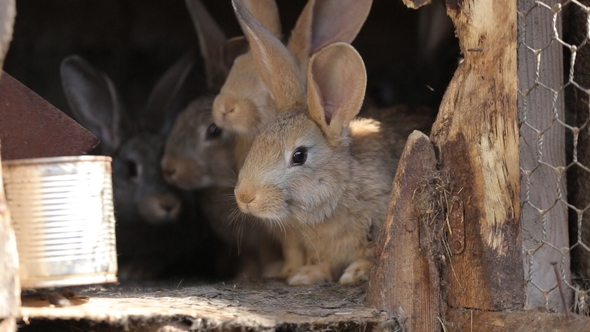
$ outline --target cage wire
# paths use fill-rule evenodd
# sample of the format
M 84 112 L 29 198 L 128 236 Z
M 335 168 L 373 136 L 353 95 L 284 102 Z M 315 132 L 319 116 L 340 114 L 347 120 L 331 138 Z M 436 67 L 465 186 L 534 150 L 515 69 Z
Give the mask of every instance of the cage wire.
M 590 311 L 588 295 L 590 290 L 590 110 L 590 44 L 589 40 L 590 22 L 590 0 L 571 0 L 567 1 L 549 0 L 518 0 L 518 102 L 521 162 L 521 215 L 527 308 L 543 307 L 552 312 L 572 311 L 588 315 Z

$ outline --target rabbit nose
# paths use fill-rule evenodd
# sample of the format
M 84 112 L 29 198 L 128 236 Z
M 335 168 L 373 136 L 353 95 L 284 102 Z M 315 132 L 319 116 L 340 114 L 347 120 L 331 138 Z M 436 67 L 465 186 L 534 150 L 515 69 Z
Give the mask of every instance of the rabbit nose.
M 176 174 L 176 169 L 172 167 L 168 168 L 163 169 L 163 175 L 165 179 L 169 180 L 169 181 L 173 179 L 175 174 Z
M 172 195 L 167 195 L 163 197 L 160 200 L 159 204 L 163 211 L 170 215 L 176 215 L 180 207 L 180 202 L 176 196 Z
M 164 178 L 167 182 L 173 182 L 177 171 L 176 165 L 169 159 L 171 158 L 164 157 L 161 162 L 162 174 Z
M 161 205 L 162 209 L 167 212 L 170 212 L 174 210 L 178 204 L 178 203 L 174 201 L 169 201 L 171 202 L 162 202 Z
M 229 105 L 227 106 L 222 104 L 219 108 L 220 112 L 224 114 L 232 113 L 234 111 L 234 107 Z
M 246 205 L 252 202 L 256 199 L 256 194 L 255 190 L 249 188 L 245 188 L 242 186 L 238 186 L 235 191 L 235 195 L 239 203 L 245 204 Z

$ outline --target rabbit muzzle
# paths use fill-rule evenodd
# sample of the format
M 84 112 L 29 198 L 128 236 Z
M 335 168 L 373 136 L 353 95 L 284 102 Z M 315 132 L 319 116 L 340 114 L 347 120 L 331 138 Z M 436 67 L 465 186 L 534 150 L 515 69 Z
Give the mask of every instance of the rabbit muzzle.
M 263 219 L 276 220 L 287 218 L 287 209 L 285 201 L 282 196 L 280 189 L 272 185 L 264 186 L 258 186 L 249 184 L 242 181 L 237 184 L 234 192 L 238 206 L 243 213 L 250 214 Z
M 233 95 L 221 92 L 215 99 L 213 103 L 212 113 L 214 122 L 218 127 L 240 134 L 251 134 L 257 131 L 261 121 L 258 109 L 256 105 L 251 100 L 232 96 Z
M 169 155 L 165 155 L 161 162 L 162 175 L 166 182 L 183 190 L 192 190 L 202 188 L 205 181 L 202 168 L 194 159 L 186 157 L 174 157 Z
M 169 193 L 145 195 L 139 203 L 139 213 L 143 219 L 152 224 L 162 224 L 177 221 L 181 211 L 182 205 L 181 198 L 176 194 L 168 192 Z

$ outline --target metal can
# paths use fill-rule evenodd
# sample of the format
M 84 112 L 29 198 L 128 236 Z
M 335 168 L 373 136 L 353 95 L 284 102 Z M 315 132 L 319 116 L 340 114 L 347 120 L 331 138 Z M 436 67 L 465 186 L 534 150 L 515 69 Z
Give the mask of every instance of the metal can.
M 71 156 L 14 160 L 1 162 L 7 202 L 9 208 L 16 237 L 20 268 L 19 273 L 22 288 L 58 287 L 98 283 L 115 282 L 117 269 L 112 182 L 111 158 L 106 156 Z

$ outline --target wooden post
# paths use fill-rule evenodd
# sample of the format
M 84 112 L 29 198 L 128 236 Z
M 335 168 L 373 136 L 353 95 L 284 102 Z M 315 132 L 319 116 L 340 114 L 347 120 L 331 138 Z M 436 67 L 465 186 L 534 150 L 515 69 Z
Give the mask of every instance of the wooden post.
M 401 157 L 393 185 L 391 199 L 386 219 L 377 241 L 377 255 L 376 264 L 370 275 L 367 299 L 368 304 L 394 314 L 407 331 L 433 331 L 440 330 L 439 316 L 440 296 L 440 277 L 435 259 L 439 241 L 434 239 L 434 233 L 442 229 L 436 223 L 435 197 L 430 181 L 436 174 L 436 161 L 433 147 L 427 136 L 415 130 L 409 137 Z
M 7 207 L 3 184 L 2 176 L 1 159 L 0 162 L 0 332 L 16 331 L 16 322 L 15 318 L 19 315 L 20 301 L 20 287 L 18 275 L 18 259 L 15 236 L 10 221 L 10 214 Z
M 9 332 L 16 331 L 16 318 L 19 314 L 20 302 L 20 286 L 18 276 L 18 260 L 15 236 L 10 221 L 10 215 L 6 203 L 3 186 L 2 176 L 1 159 L 0 160 L 0 332 Z M 8 49 L 9 44 L 12 38 L 14 21 L 16 11 L 15 0 L 0 0 L 0 70 Z
M 0 69 L 2 68 L 5 57 L 9 47 L 10 41 L 12 40 L 14 21 L 16 14 L 16 9 L 15 0 L 0 0 Z
M 562 45 L 553 39 L 554 31 L 561 35 L 561 22 L 560 15 L 555 16 L 553 10 L 561 2 L 557 0 L 547 1 L 545 7 L 532 0 L 518 0 L 519 20 L 518 72 L 520 96 L 518 100 L 519 110 L 521 166 L 522 171 L 521 184 L 523 247 L 525 252 L 526 304 L 527 308 L 545 307 L 553 311 L 562 312 L 569 309 L 572 300 L 572 292 L 566 285 L 570 280 L 570 260 L 568 252 L 559 250 L 569 248 L 567 206 L 563 203 L 567 198 L 565 168 L 565 128 L 554 119 L 564 120 L 564 92 L 558 92 L 563 86 L 563 64 Z M 555 272 L 556 266 L 561 280 L 561 294 Z M 566 303 L 567 309 L 563 305 L 562 296 Z
M 447 304 L 451 307 L 473 308 L 487 310 L 510 310 L 522 308 L 524 301 L 524 279 L 520 219 L 519 153 L 517 119 L 516 15 L 516 1 L 465 0 L 461 1 L 447 0 L 447 12 L 454 22 L 464 60 L 459 66 L 443 98 L 437 119 L 432 130 L 431 139 L 439 150 L 439 160 L 443 174 L 448 174 L 458 200 L 458 221 L 448 223 L 453 235 L 448 238 L 451 252 L 444 270 Z

